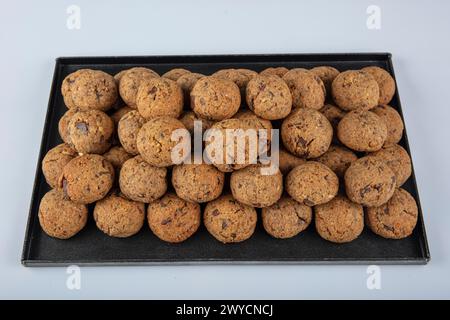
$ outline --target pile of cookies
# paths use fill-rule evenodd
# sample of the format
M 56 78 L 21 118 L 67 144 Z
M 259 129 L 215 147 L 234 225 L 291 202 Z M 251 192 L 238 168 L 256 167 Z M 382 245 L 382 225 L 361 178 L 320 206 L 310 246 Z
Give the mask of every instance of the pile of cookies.
M 384 238 L 398 239 L 410 236 L 417 222 L 418 209 L 414 198 L 401 187 L 411 175 L 411 161 L 407 152 L 398 144 L 403 135 L 404 126 L 400 115 L 389 104 L 395 93 L 395 81 L 387 71 L 376 66 L 340 72 L 331 66 L 320 66 L 312 69 L 272 67 L 258 73 L 247 69 L 223 69 L 209 76 L 174 68 L 161 76 L 149 68 L 137 67 L 125 70 L 113 76 L 99 70 L 82 69 L 67 75 L 61 86 L 61 92 L 68 110 L 59 121 L 59 132 L 63 142 L 49 151 L 42 161 L 42 169 L 47 182 L 53 189 L 42 198 L 39 210 L 39 221 L 44 231 L 53 238 L 68 239 L 85 227 L 88 217 L 88 205 L 93 204 L 93 217 L 99 230 L 112 237 L 128 237 L 137 233 L 146 221 L 153 233 L 163 241 L 177 243 L 186 240 L 196 232 L 202 221 L 210 234 L 223 243 L 241 242 L 251 237 L 260 218 L 267 234 L 280 239 L 294 237 L 306 229 L 313 221 L 320 237 L 335 243 L 351 242 L 360 235 L 365 225 Z M 203 129 L 280 129 L 283 148 L 269 151 L 279 156 L 279 168 L 271 175 L 264 175 L 261 169 L 269 165 L 248 160 L 246 146 L 238 151 L 244 153 L 246 161 L 240 162 L 233 158 L 226 162 L 174 164 L 171 155 L 177 143 L 170 138 L 175 129 L 187 129 L 192 135 L 195 121 L 200 121 Z

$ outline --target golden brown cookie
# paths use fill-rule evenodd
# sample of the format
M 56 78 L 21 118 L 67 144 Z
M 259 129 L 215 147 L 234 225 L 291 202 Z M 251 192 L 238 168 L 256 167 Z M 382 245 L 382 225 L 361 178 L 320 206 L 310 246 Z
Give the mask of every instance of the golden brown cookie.
M 338 124 L 346 114 L 346 112 L 338 107 L 331 104 L 326 104 L 318 111 L 320 112 L 328 119 L 334 130 L 336 130 L 338 125 Z
M 327 203 L 319 205 L 314 207 L 315 215 L 315 224 L 318 234 L 324 239 L 336 243 L 345 243 L 353 241 L 362 233 L 364 226 L 364 214 L 363 207 L 360 205 L 352 202 L 346 197 L 338 194 L 334 199 Z
M 145 162 L 141 156 L 137 156 L 126 161 L 121 167 L 119 179 L 119 184 L 121 192 L 127 197 L 132 200 L 140 202 L 148 203 L 157 199 L 163 196 L 167 189 L 167 169 L 163 168 L 155 167 Z
M 103 155 L 104 158 L 112 164 L 115 169 L 120 170 L 124 162 L 128 160 L 133 157 L 130 153 L 126 152 L 126 151 L 123 147 L 119 146 L 114 146 L 109 150 L 105 153 Z
M 138 154 L 137 143 L 137 137 L 138 133 L 142 126 L 146 123 L 146 119 L 136 110 L 133 110 L 122 117 L 119 122 L 117 131 L 119 139 L 121 144 L 127 152 L 134 155 Z
M 346 114 L 338 124 L 337 133 L 338 138 L 344 145 L 353 150 L 370 152 L 380 150 L 387 139 L 387 128 L 385 122 L 377 115 L 371 111 L 361 110 L 355 110 Z
M 317 110 L 321 109 L 323 107 L 325 99 L 325 87 L 321 79 L 313 73 L 305 69 L 299 68 L 292 69 L 283 76 L 283 79 L 287 84 L 290 89 L 292 96 L 294 108 L 311 108 Z
M 58 128 L 59 134 L 64 143 L 70 143 L 70 138 L 69 131 L 68 129 L 71 118 L 74 114 L 78 112 L 78 110 L 76 109 L 69 109 L 69 110 L 65 112 L 63 116 L 60 119 L 58 124 Z
M 160 199 L 150 203 L 147 209 L 147 218 L 150 228 L 157 237 L 164 241 L 172 243 L 179 243 L 191 237 L 197 230 L 200 225 L 201 216 L 199 204 L 183 200 L 170 192 Z
M 241 119 L 245 121 L 249 124 L 252 129 L 256 130 L 259 138 L 264 132 L 267 138 L 266 147 L 264 150 L 269 150 L 272 138 L 272 131 L 273 127 L 271 121 L 262 118 L 258 116 L 250 110 L 244 109 L 235 114 L 233 118 L 237 119 Z M 264 129 L 265 131 L 259 131 Z
M 370 74 L 375 79 L 378 84 L 379 88 L 379 104 L 388 104 L 392 99 L 395 93 L 396 88 L 395 81 L 391 75 L 385 70 L 381 68 L 375 66 L 366 67 L 361 69 L 361 70 Z
M 289 173 L 293 168 L 299 165 L 306 163 L 306 160 L 295 156 L 283 149 L 280 149 L 278 153 L 279 159 L 279 168 L 283 175 L 285 175 Z
M 412 171 L 412 166 L 411 159 L 407 152 L 404 148 L 396 144 L 391 146 L 382 148 L 382 149 L 368 155 L 373 156 L 385 162 L 390 169 L 392 170 L 396 177 L 397 187 L 402 186 L 408 179 L 411 175 Z
M 57 188 L 58 180 L 61 175 L 66 164 L 71 160 L 75 158 L 78 154 L 69 144 L 63 143 L 49 150 L 45 156 L 42 161 L 42 170 L 45 178 L 47 182 L 52 188 Z
M 176 81 L 182 76 L 190 73 L 190 71 L 183 68 L 175 68 L 168 71 L 162 75 L 163 78 L 167 78 L 173 81 Z
M 294 237 L 304 230 L 310 225 L 312 218 L 312 209 L 309 207 L 298 202 L 287 196 L 283 196 L 279 201 L 269 207 L 263 208 L 261 216 L 264 228 L 270 235 L 276 238 L 283 239 Z
M 204 77 L 204 75 L 199 73 L 188 73 L 179 77 L 177 81 L 176 81 L 182 90 L 184 94 L 184 105 L 189 106 L 190 106 L 190 94 L 193 88 L 196 83 L 200 78 Z
M 284 67 L 269 67 L 260 72 L 260 75 L 275 75 L 281 78 L 290 70 Z
M 257 219 L 257 214 L 254 208 L 250 206 L 241 203 L 236 200 L 230 195 L 224 195 L 219 198 L 208 203 L 206 206 L 203 218 L 204 224 L 210 234 L 219 241 L 223 243 L 233 243 L 245 241 L 251 237 L 255 230 Z
M 75 203 L 67 199 L 62 192 L 57 191 L 56 189 L 52 189 L 43 196 L 40 203 L 38 216 L 40 224 L 46 234 L 52 237 L 60 239 L 67 239 L 73 236 L 83 229 L 86 224 L 88 215 L 88 211 L 86 205 Z
M 189 132 L 193 138 L 194 130 L 194 122 L 197 121 L 201 122 L 202 129 L 202 133 L 203 132 L 210 128 L 215 122 L 211 120 L 203 119 L 199 117 L 192 111 L 185 111 L 181 116 L 179 120 L 180 120 Z
M 111 115 L 111 119 L 113 120 L 116 128 L 120 120 L 123 116 L 129 112 L 134 110 L 134 109 L 127 106 L 122 106 L 124 107 L 121 107 Z
M 310 72 L 311 72 L 320 78 L 324 84 L 326 91 L 327 95 L 331 95 L 331 85 L 332 83 L 339 73 L 339 72 L 336 68 L 329 66 L 319 66 L 311 69 L 310 68 Z
M 380 105 L 370 110 L 379 116 L 385 123 L 387 127 L 387 137 L 384 146 L 389 146 L 398 143 L 401 139 L 403 135 L 404 125 L 401 117 L 399 113 L 393 108 L 387 105 Z
M 387 203 L 377 207 L 371 207 L 367 208 L 366 223 L 369 228 L 375 233 L 385 238 L 394 239 L 401 239 L 411 235 L 417 223 L 418 215 L 418 208 L 415 200 L 405 189 L 397 189 L 391 198 Z
M 247 69 L 222 69 L 212 74 L 212 76 L 221 78 L 222 79 L 229 80 L 235 83 L 239 88 L 242 94 L 244 94 L 247 85 L 250 80 L 257 75 L 257 73 L 251 70 Z
M 352 163 L 345 173 L 344 177 L 345 183 L 345 187 L 348 198 L 352 201 L 367 206 L 379 206 L 387 202 L 391 197 L 395 190 L 396 184 L 396 177 L 394 173 L 385 162 L 372 156 L 367 156 L 357 160 Z
M 327 152 L 315 160 L 325 165 L 331 169 L 339 178 L 343 178 L 346 171 L 352 162 L 356 161 L 358 158 L 355 153 L 348 149 L 342 146 L 331 145 Z
M 341 108 L 348 111 L 359 109 L 368 110 L 376 106 L 379 102 L 379 88 L 375 79 L 369 74 L 363 71 L 349 70 L 339 74 L 333 81 L 331 89 L 333 98 L 336 104 Z
M 339 186 L 339 180 L 335 173 L 328 167 L 318 162 L 313 161 L 309 161 L 304 164 L 296 167 L 290 171 L 286 178 L 285 185 L 287 193 L 295 200 L 308 206 L 312 206 L 325 203 L 334 198 L 338 192 Z
M 136 96 L 140 85 L 143 81 L 148 80 L 152 78 L 159 77 L 157 73 L 150 69 L 141 67 L 135 67 L 125 71 L 122 76 L 119 83 L 119 89 L 120 95 L 124 102 L 130 107 L 136 109 Z

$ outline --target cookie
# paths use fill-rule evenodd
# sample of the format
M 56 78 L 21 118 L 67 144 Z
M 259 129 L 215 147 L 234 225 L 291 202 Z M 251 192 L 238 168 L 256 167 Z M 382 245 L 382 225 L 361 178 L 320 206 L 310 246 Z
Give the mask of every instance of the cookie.
M 299 165 L 306 163 L 306 160 L 295 156 L 283 149 L 279 149 L 278 155 L 279 159 L 279 168 L 283 175 L 285 175 L 289 173 L 292 169 Z
M 61 88 L 64 101 L 68 108 L 74 108 L 82 110 L 98 110 L 105 111 L 111 108 L 118 98 L 118 92 L 115 80 L 111 75 L 99 70 L 82 69 L 70 74 L 63 80 Z
M 377 207 L 371 207 L 367 208 L 366 221 L 367 226 L 375 233 L 385 238 L 394 239 L 401 239 L 411 235 L 417 223 L 418 217 L 418 208 L 415 200 L 405 189 L 397 189 L 394 193 L 392 197 L 387 203 Z
M 363 71 L 349 70 L 339 74 L 334 80 L 331 87 L 332 96 L 336 104 L 341 108 L 348 111 L 359 109 L 368 110 L 376 106 L 379 102 L 379 88 L 375 79 L 369 74 Z
M 137 109 L 144 118 L 148 120 L 160 116 L 168 116 L 176 118 L 180 116 L 183 109 L 183 94 L 182 90 L 175 81 L 164 78 L 153 78 L 141 82 L 141 83 L 136 96 L 136 103 Z
M 73 159 L 68 163 L 67 163 L 63 170 L 58 182 L 58 189 L 63 191 L 64 195 L 74 202 L 84 204 L 89 204 L 104 198 L 111 188 L 113 184 L 115 175 L 113 166 L 101 155 L 93 154 L 86 154 Z
M 190 99 L 190 104 L 192 109 L 199 117 L 211 120 L 219 121 L 225 119 L 231 118 L 239 109 L 241 101 L 241 95 L 238 87 L 234 82 L 214 76 L 200 78 L 195 84 L 191 92 Z
M 285 185 L 287 193 L 295 200 L 308 206 L 312 206 L 325 203 L 334 198 L 338 192 L 339 186 L 339 180 L 335 173 L 328 167 L 318 162 L 313 161 L 309 161 L 304 164 L 296 167 L 290 171 L 286 178 Z
M 399 113 L 393 108 L 387 105 L 380 105 L 370 110 L 379 116 L 385 123 L 387 127 L 387 137 L 385 141 L 384 146 L 389 146 L 398 143 L 401 139 L 403 135 L 404 125 L 401 117 Z
M 119 146 L 114 146 L 109 150 L 105 153 L 103 155 L 104 158 L 112 164 L 114 168 L 118 170 L 122 167 L 123 163 L 133 157 L 132 155 L 127 152 L 126 151 L 123 147 Z
M 224 185 L 225 174 L 214 167 L 215 166 L 204 163 L 198 164 L 192 163 L 190 164 L 183 164 L 175 166 L 172 171 L 172 184 L 178 197 L 187 201 L 201 203 L 211 201 L 217 198 L 221 195 Z
M 164 197 L 149 204 L 147 211 L 147 218 L 150 228 L 157 237 L 164 241 L 172 243 L 179 243 L 186 240 L 196 232 L 200 225 L 201 216 L 199 204 L 183 200 L 171 193 L 167 193 Z
M 171 117 L 159 117 L 150 120 L 143 125 L 139 131 L 137 137 L 137 148 L 140 154 L 145 161 L 154 166 L 161 167 L 166 167 L 175 164 L 176 161 L 182 162 L 189 154 L 184 154 L 181 147 L 173 156 L 178 158 L 176 159 L 172 159 L 172 151 L 180 146 L 177 145 L 184 141 L 181 137 L 176 140 L 172 140 L 172 135 L 178 133 L 183 134 L 183 136 L 190 139 L 189 133 L 180 121 Z
M 203 219 L 205 227 L 212 236 L 222 243 L 235 243 L 244 241 L 250 238 L 253 234 L 256 226 L 257 218 L 257 213 L 253 207 L 243 204 L 234 199 L 231 195 L 224 195 L 219 198 L 208 203 L 205 209 Z
M 265 172 L 264 169 L 269 170 L 268 166 L 258 164 L 248 166 L 240 170 L 235 171 L 231 174 L 230 183 L 231 191 L 235 199 L 244 204 L 260 208 L 271 206 L 280 199 L 283 191 L 283 181 L 281 172 L 277 169 L 273 172 Z
M 184 96 L 184 103 L 186 106 L 190 106 L 190 94 L 192 90 L 192 89 L 196 83 L 200 78 L 204 77 L 204 75 L 199 73 L 188 73 L 179 77 L 177 81 L 176 81 L 178 85 L 182 89 Z
M 176 68 L 172 69 L 163 74 L 162 77 L 165 78 L 172 80 L 172 81 L 176 81 L 182 76 L 190 73 L 190 71 L 182 68 Z
M 363 207 L 360 205 L 352 202 L 344 196 L 339 195 L 327 203 L 319 205 L 314 207 L 315 217 L 315 224 L 318 234 L 325 240 L 336 243 L 347 243 L 353 241 L 362 233 L 364 226 L 364 214 Z
M 120 80 L 119 85 L 119 92 L 121 97 L 126 104 L 130 107 L 134 109 L 136 108 L 136 96 L 140 85 L 143 81 L 148 80 L 152 78 L 159 77 L 157 73 L 150 69 L 141 67 L 135 67 L 125 71 Z
M 313 73 L 301 68 L 295 68 L 297 69 L 292 69 L 283 76 L 283 80 L 287 83 L 292 95 L 293 103 L 293 108 L 311 108 L 317 110 L 321 109 L 323 107 L 325 99 L 325 87 L 321 79 Z
M 95 204 L 93 215 L 97 227 L 106 234 L 113 237 L 124 238 L 129 237 L 137 233 L 142 228 L 145 218 L 145 208 L 143 203 L 132 201 L 113 193 Z
M 262 148 L 261 150 L 269 150 L 272 138 L 272 131 L 273 127 L 271 121 L 262 118 L 258 116 L 250 110 L 246 109 L 247 110 L 242 110 L 235 114 L 232 118 L 245 120 L 249 124 L 252 129 L 256 130 L 259 138 L 264 133 L 267 139 L 266 148 Z M 265 131 L 259 131 L 263 129 Z
M 137 156 L 126 161 L 122 166 L 120 171 L 119 182 L 120 189 L 123 194 L 130 199 L 135 201 L 147 203 L 151 202 L 163 196 L 167 189 L 167 169 L 163 168 L 155 167 L 145 162 L 141 156 Z
M 71 201 L 66 198 L 63 193 L 53 189 L 44 195 L 40 202 L 38 216 L 41 227 L 46 234 L 52 237 L 60 239 L 67 239 L 72 237 L 82 230 L 86 224 L 88 215 L 88 210 L 86 206 L 82 204 L 78 204 Z
M 292 97 L 288 86 L 282 79 L 277 76 L 256 76 L 248 82 L 246 89 L 246 100 L 249 107 L 256 115 L 269 120 L 275 120 L 284 118 L 291 112 L 292 102 Z
M 333 135 L 333 130 L 331 125 L 327 118 L 318 111 L 308 108 L 300 108 L 292 112 L 283 122 L 281 128 L 281 136 L 283 144 L 289 152 L 297 156 L 307 158 L 315 158 L 325 153 L 328 149 L 331 143 Z
M 337 76 L 339 72 L 336 68 L 329 66 L 319 66 L 311 69 L 310 68 L 310 72 L 311 72 L 320 78 L 324 84 L 326 91 L 327 94 L 331 94 L 331 85 L 333 81 Z
M 124 74 L 127 70 L 123 70 L 121 71 L 120 71 L 113 76 L 116 83 L 117 87 L 119 86 L 120 80 Z
M 63 142 L 68 143 L 70 144 L 70 140 L 69 129 L 68 129 L 71 118 L 74 114 L 78 112 L 78 110 L 76 109 L 69 109 L 69 110 L 65 112 L 63 116 L 60 119 L 58 123 L 58 131 L 60 136 L 63 141 Z
M 123 106 L 116 111 L 110 116 L 114 123 L 117 128 L 117 126 L 120 120 L 123 116 L 129 112 L 134 110 L 134 109 L 127 106 Z
M 129 153 L 133 155 L 137 155 L 139 153 L 137 147 L 137 137 L 138 133 L 142 126 L 146 123 L 146 119 L 136 110 L 132 110 L 134 111 L 129 112 L 122 117 L 119 122 L 117 131 L 120 142 L 124 149 Z
M 202 133 L 203 132 L 210 128 L 215 122 L 211 120 L 203 119 L 199 117 L 192 111 L 187 111 L 183 113 L 179 119 L 182 124 L 184 125 L 191 135 L 192 138 L 194 134 L 194 121 L 201 122 Z
M 242 94 L 244 94 L 248 83 L 251 79 L 257 75 L 257 73 L 251 70 L 247 69 L 222 69 L 212 74 L 212 76 L 221 78 L 222 79 L 229 80 L 235 83 L 239 88 Z
M 379 88 L 379 104 L 388 104 L 392 99 L 395 93 L 396 88 L 395 81 L 391 75 L 385 70 L 381 68 L 375 66 L 366 67 L 361 69 L 363 71 L 368 73 L 375 79 L 378 84 Z
M 281 78 L 290 70 L 284 67 L 269 67 L 260 72 L 260 75 L 275 75 Z
M 385 203 L 391 198 L 396 186 L 396 177 L 394 173 L 385 162 L 372 156 L 366 156 L 354 161 L 346 171 L 344 177 L 346 193 L 349 199 L 354 202 L 366 206 L 379 206 Z
M 58 184 L 58 180 L 61 175 L 66 164 L 71 160 L 78 156 L 78 154 L 69 144 L 63 143 L 49 150 L 45 156 L 42 161 L 42 170 L 47 183 L 53 188 L 56 188 Z
M 339 122 L 337 130 L 337 136 L 340 142 L 349 148 L 356 151 L 362 151 L 370 152 L 380 150 L 385 143 L 387 136 L 387 127 L 384 121 L 377 115 L 371 111 L 361 110 L 355 110 L 346 114 L 340 122 Z
M 102 154 L 110 148 L 114 130 L 114 124 L 111 118 L 104 112 L 97 110 L 90 110 L 88 111 L 80 111 L 74 114 L 71 118 L 68 127 L 70 144 L 78 153 L 95 153 Z
M 339 178 L 343 178 L 346 171 L 352 162 L 356 161 L 358 158 L 355 153 L 348 149 L 341 146 L 331 145 L 327 152 L 315 160 L 325 165 L 331 169 Z
M 283 196 L 278 202 L 268 207 L 263 208 L 261 216 L 264 228 L 266 232 L 275 238 L 284 239 L 290 238 L 295 236 L 306 229 L 310 225 L 312 218 L 312 209 L 309 207 L 298 202 L 287 196 Z
M 396 177 L 397 187 L 402 186 L 408 179 L 411 175 L 412 171 L 412 166 L 411 159 L 407 152 L 404 148 L 396 144 L 391 146 L 383 148 L 376 152 L 370 154 L 368 155 L 373 156 L 385 162 L 390 169 L 392 170 Z
M 346 114 L 346 112 L 338 107 L 334 105 L 330 104 L 326 104 L 318 111 L 321 113 L 328 119 L 334 130 L 336 130 L 338 125 L 338 124 Z

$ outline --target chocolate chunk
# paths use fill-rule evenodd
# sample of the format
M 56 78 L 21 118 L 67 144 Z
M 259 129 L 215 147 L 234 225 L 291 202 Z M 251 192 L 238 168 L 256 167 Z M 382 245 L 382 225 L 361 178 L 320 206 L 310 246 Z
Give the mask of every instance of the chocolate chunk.
M 76 125 L 75 125 L 78 130 L 82 132 L 80 133 L 87 134 L 89 129 L 89 128 L 87 124 L 88 123 L 82 122 L 77 122 Z

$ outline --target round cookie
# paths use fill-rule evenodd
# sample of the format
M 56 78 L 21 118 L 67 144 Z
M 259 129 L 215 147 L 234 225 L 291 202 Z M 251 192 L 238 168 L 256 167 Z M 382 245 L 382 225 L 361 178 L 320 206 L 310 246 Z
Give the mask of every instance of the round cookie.
M 60 136 L 63 141 L 64 142 L 70 144 L 70 138 L 69 129 L 68 129 L 71 118 L 74 114 L 78 112 L 78 110 L 76 109 L 69 109 L 69 110 L 65 112 L 63 116 L 60 119 L 58 125 L 58 131 Z
M 199 204 L 186 201 L 181 199 L 172 193 L 169 193 L 160 199 L 152 202 L 148 205 L 147 214 L 148 224 L 155 235 L 162 240 L 171 243 L 179 243 L 186 240 L 194 234 L 200 226 L 201 214 Z
M 289 173 L 293 168 L 299 165 L 306 163 L 306 160 L 295 156 L 283 149 L 279 149 L 278 155 L 279 157 L 279 168 L 283 175 L 285 175 Z
M 213 77 L 218 77 L 222 79 L 229 80 L 233 82 L 239 87 L 240 91 L 244 94 L 248 83 L 253 77 L 257 75 L 257 73 L 251 70 L 245 69 L 222 69 L 212 74 Z
M 344 145 L 353 150 L 370 152 L 380 150 L 387 139 L 387 127 L 383 120 L 373 112 L 364 110 L 355 110 L 346 114 L 338 124 L 337 133 L 338 138 Z
M 145 218 L 145 208 L 143 203 L 132 201 L 125 198 L 119 195 L 112 194 L 97 202 L 94 209 L 93 216 L 97 226 L 99 229 L 109 236 L 121 238 L 129 237 L 137 233 L 142 228 Z
M 272 138 L 272 129 L 273 129 L 271 121 L 258 117 L 253 111 L 247 109 L 239 111 L 232 117 L 236 119 L 241 119 L 249 123 L 251 128 L 257 130 L 258 139 L 261 134 L 260 130 L 266 130 L 265 132 L 267 139 L 266 145 L 261 151 L 269 150 Z
M 192 89 L 196 83 L 200 78 L 204 77 L 204 75 L 199 73 L 188 73 L 179 77 L 177 81 L 176 81 L 178 85 L 182 90 L 184 94 L 184 105 L 189 106 L 190 106 L 190 94 L 192 90 Z
M 283 191 L 283 181 L 281 172 L 277 169 L 272 173 L 263 171 L 264 169 L 269 171 L 269 167 L 258 164 L 256 165 L 251 165 L 245 168 L 232 172 L 230 180 L 230 187 L 234 198 L 244 204 L 260 208 L 271 206 L 279 200 Z
M 365 156 L 353 162 L 346 171 L 344 177 L 346 193 L 349 199 L 354 202 L 366 206 L 378 206 L 387 202 L 391 197 L 395 190 L 396 184 L 396 177 L 394 173 L 385 162 L 372 156 Z
M 117 87 L 119 86 L 120 80 L 127 70 L 124 70 L 120 71 L 113 76 L 116 83 Z
M 281 78 L 290 70 L 284 67 L 269 67 L 260 72 L 260 75 L 275 75 Z
M 331 145 L 327 152 L 315 160 L 325 165 L 331 169 L 339 178 L 343 178 L 346 171 L 352 162 L 356 161 L 358 158 L 355 153 L 348 149 L 341 146 Z
M 166 167 L 175 164 L 175 162 L 181 163 L 189 154 L 182 153 L 182 148 L 179 148 L 178 152 L 173 155 L 178 157 L 178 159 L 172 159 L 172 151 L 180 146 L 178 144 L 190 143 L 190 137 L 189 133 L 181 122 L 175 118 L 167 117 L 159 117 L 150 120 L 143 125 L 139 131 L 137 137 L 137 148 L 143 159 L 151 165 L 159 167 Z M 183 134 L 176 142 L 171 139 L 175 131 L 179 132 Z
M 283 76 L 283 80 L 287 83 L 292 95 L 293 105 L 294 108 L 311 108 L 317 110 L 321 109 L 324 105 L 326 89 L 321 79 L 313 73 L 305 69 L 299 68 L 292 69 Z
M 114 123 L 116 127 L 123 116 L 129 112 L 135 110 L 127 106 L 123 106 L 116 111 L 110 116 Z
M 100 70 L 82 69 L 70 74 L 63 80 L 61 88 L 64 101 L 68 108 L 75 108 L 83 110 L 93 110 L 91 109 L 105 111 L 111 108 L 118 98 L 118 93 L 116 83 L 112 76 Z
M 292 97 L 288 86 L 282 79 L 277 76 L 256 76 L 248 82 L 246 89 L 246 100 L 249 107 L 256 115 L 269 120 L 275 120 L 284 118 L 291 112 L 292 102 Z
M 263 226 L 267 233 L 276 238 L 283 239 L 294 237 L 304 230 L 310 225 L 312 218 L 312 209 L 309 207 L 298 202 L 287 196 L 283 196 L 278 202 L 268 207 L 262 209 L 261 219 L 262 217 Z
M 412 171 L 412 166 L 411 159 L 407 152 L 404 148 L 396 144 L 391 146 L 383 148 L 376 152 L 370 154 L 370 156 L 373 156 L 385 162 L 390 169 L 392 170 L 396 177 L 397 187 L 402 186 L 408 179 L 411 175 Z
M 64 167 L 58 183 L 58 189 L 63 191 L 64 195 L 74 202 L 84 204 L 89 204 L 104 198 L 111 188 L 114 182 L 114 168 L 103 156 L 95 154 L 86 154 L 73 159 Z
M 40 203 L 38 216 L 40 224 L 46 234 L 52 237 L 60 239 L 67 239 L 73 236 L 83 229 L 86 224 L 88 215 L 88 211 L 86 205 L 75 203 L 67 199 L 62 192 L 57 191 L 56 189 L 52 189 L 43 196 Z
M 75 158 L 78 154 L 69 144 L 63 143 L 49 150 L 45 156 L 42 161 L 42 170 L 47 183 L 53 188 L 56 188 L 58 184 L 58 180 L 61 175 L 66 164 L 71 160 Z
M 396 88 L 395 81 L 391 75 L 385 70 L 381 68 L 375 66 L 366 67 L 361 69 L 363 71 L 368 73 L 375 79 L 378 84 L 379 88 L 379 104 L 388 104 L 392 99 L 395 93 Z
M 103 112 L 98 110 L 90 110 L 88 111 L 80 111 L 74 114 L 71 118 L 68 126 L 70 143 L 79 153 L 95 153 L 102 154 L 110 148 L 114 130 L 114 124 L 111 118 Z
M 387 127 L 387 137 L 384 146 L 389 146 L 398 143 L 401 139 L 403 134 L 404 126 L 402 119 L 399 113 L 393 108 L 387 105 L 380 105 L 370 110 L 379 116 L 385 123 Z
M 155 167 L 145 162 L 141 156 L 137 156 L 126 161 L 122 166 L 119 177 L 119 184 L 121 192 L 130 199 L 135 201 L 147 203 L 151 202 L 163 196 L 167 189 L 167 169 L 163 168 Z
M 138 112 L 146 119 L 151 119 L 160 116 L 167 116 L 177 118 L 180 116 L 183 108 L 183 94 L 182 90 L 175 81 L 164 78 L 152 78 L 142 82 L 138 90 L 136 97 L 136 104 Z
M 196 121 L 200 121 L 202 126 L 202 133 L 211 127 L 214 123 L 214 121 L 200 118 L 192 111 L 185 111 L 181 116 L 179 120 L 184 125 L 191 135 L 193 138 L 194 132 L 194 122 Z
M 320 66 L 310 69 L 310 73 L 311 72 L 320 78 L 324 84 L 326 91 L 327 94 L 331 94 L 331 85 L 334 80 L 340 72 L 335 68 L 330 66 Z
M 182 76 L 190 73 L 190 71 L 182 68 L 176 68 L 172 69 L 163 74 L 162 77 L 165 78 L 172 80 L 172 81 L 176 81 Z
M 241 203 L 237 201 L 230 195 L 224 195 L 219 198 L 208 203 L 205 209 L 203 219 L 205 227 L 212 236 L 222 243 L 235 243 L 244 241 L 250 238 L 254 232 L 257 221 L 257 214 L 255 209 L 250 206 Z
M 317 111 L 309 108 L 299 108 L 289 115 L 283 122 L 281 128 L 281 137 L 284 145 L 288 151 L 297 156 L 307 158 L 315 158 L 325 153 L 328 149 L 331 143 L 333 135 L 333 129 L 330 123 L 324 115 Z
M 146 123 L 146 119 L 136 110 L 134 110 L 124 115 L 120 120 L 118 124 L 118 136 L 121 144 L 125 150 L 129 153 L 133 155 L 137 155 L 139 153 L 137 147 L 137 137 L 138 133 L 142 126 Z
M 339 187 L 339 180 L 335 173 L 328 167 L 318 162 L 313 161 L 309 161 L 304 164 L 296 167 L 290 171 L 286 178 L 285 185 L 287 193 L 295 200 L 308 206 L 312 206 L 325 203 L 332 199 L 337 195 Z
M 192 163 L 190 164 L 183 164 L 175 166 L 172 171 L 172 184 L 178 196 L 182 199 L 192 202 L 202 203 L 214 200 L 220 196 L 223 190 L 225 174 L 214 167 L 215 166 L 204 163 L 198 164 Z
M 352 202 L 344 196 L 339 195 L 327 203 L 319 205 L 314 207 L 315 217 L 315 224 L 318 234 L 325 240 L 336 243 L 346 243 L 354 240 L 362 233 L 364 226 L 364 214 L 363 207 L 360 205 Z
M 415 200 L 405 189 L 397 189 L 391 198 L 387 203 L 377 207 L 371 207 L 367 208 L 366 223 L 373 232 L 385 238 L 394 239 L 401 239 L 411 235 L 417 223 L 418 215 L 418 208 Z
M 334 80 L 332 84 L 331 90 L 333 98 L 336 104 L 341 108 L 348 111 L 359 109 L 368 110 L 376 106 L 379 102 L 379 88 L 375 79 L 369 74 L 363 71 L 349 70 L 339 74 Z
M 336 106 L 335 106 L 331 104 L 326 104 L 318 111 L 320 112 L 328 119 L 334 130 L 336 130 L 338 125 L 338 124 L 346 114 L 346 112 Z
M 122 76 L 119 83 L 119 92 L 121 97 L 126 104 L 130 107 L 136 109 L 136 96 L 140 85 L 143 81 L 148 80 L 152 78 L 159 77 L 157 73 L 150 69 L 141 67 L 135 67 L 125 71 Z
M 103 155 L 104 158 L 112 164 L 114 168 L 120 170 L 120 169 L 125 162 L 131 158 L 132 158 L 132 155 L 127 152 L 126 151 L 123 147 L 119 146 L 114 146 L 109 150 L 105 153 Z
M 234 82 L 214 76 L 200 78 L 195 84 L 191 92 L 190 99 L 190 104 L 192 109 L 199 117 L 211 120 L 219 121 L 225 119 L 231 118 L 239 109 L 241 101 L 241 95 L 238 87 Z

